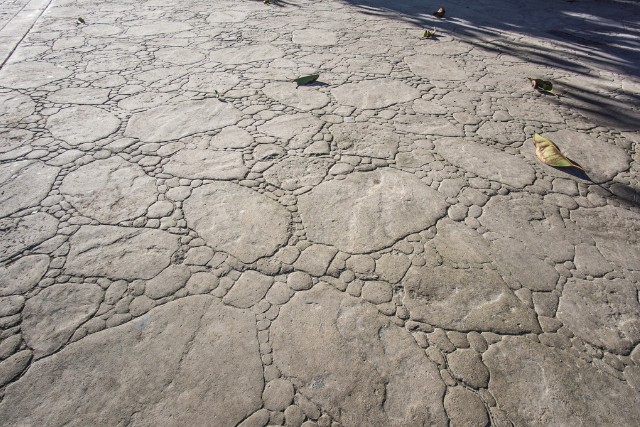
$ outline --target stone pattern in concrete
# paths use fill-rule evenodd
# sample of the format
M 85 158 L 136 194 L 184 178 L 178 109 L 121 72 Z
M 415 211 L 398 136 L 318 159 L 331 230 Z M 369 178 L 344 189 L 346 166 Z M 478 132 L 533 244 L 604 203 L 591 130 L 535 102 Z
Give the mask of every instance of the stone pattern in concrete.
M 637 33 L 638 6 L 628 2 L 507 2 L 450 0 L 447 19 L 437 21 L 422 2 L 290 1 L 164 1 L 0 0 L 0 303 L 0 421 L 8 426 L 165 425 L 337 427 L 344 426 L 635 425 L 640 417 L 640 156 L 640 81 L 627 64 L 638 58 Z M 546 166 L 534 158 L 533 131 L 546 135 L 586 169 L 590 179 Z M 526 76 L 552 78 L 560 99 L 532 92 Z M 290 79 L 311 72 L 321 73 L 317 84 L 297 87 Z M 425 27 L 438 26 L 437 39 L 421 39 Z

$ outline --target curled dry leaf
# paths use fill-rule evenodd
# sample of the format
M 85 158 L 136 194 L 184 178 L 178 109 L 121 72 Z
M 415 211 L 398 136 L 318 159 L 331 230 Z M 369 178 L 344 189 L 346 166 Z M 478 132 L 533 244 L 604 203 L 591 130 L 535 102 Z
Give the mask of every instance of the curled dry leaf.
M 586 173 L 584 169 L 567 158 L 553 142 L 546 138 L 534 132 L 533 140 L 536 151 L 537 158 L 546 164 L 555 167 L 574 167 L 579 169 Z
M 302 76 L 294 80 L 294 82 L 298 85 L 303 85 L 308 84 L 314 82 L 319 78 L 319 74 L 314 74 L 312 75 Z
M 551 81 L 541 79 L 528 77 L 530 81 L 533 88 L 538 90 L 539 92 L 553 95 L 559 97 L 553 90 L 553 85 Z

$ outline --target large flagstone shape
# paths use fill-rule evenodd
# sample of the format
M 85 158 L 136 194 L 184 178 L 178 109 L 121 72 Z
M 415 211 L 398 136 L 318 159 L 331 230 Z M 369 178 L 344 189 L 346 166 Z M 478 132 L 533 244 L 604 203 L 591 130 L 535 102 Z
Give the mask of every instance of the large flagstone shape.
M 16 212 L 24 208 L 34 206 L 44 199 L 49 192 L 59 172 L 59 168 L 48 166 L 39 161 L 32 161 L 24 160 L 0 165 L 0 218 Z
M 334 125 L 330 129 L 337 148 L 341 150 L 345 154 L 378 158 L 393 159 L 397 153 L 399 144 L 400 138 L 396 133 L 379 125 L 368 123 L 343 123 Z
M 609 280 L 600 278 L 591 281 L 579 280 L 571 278 L 566 283 L 559 303 L 557 316 L 574 334 L 597 347 L 603 347 L 613 353 L 622 354 L 628 354 L 640 340 L 640 305 L 638 301 L 638 291 L 635 285 L 628 281 L 620 279 Z
M 324 182 L 311 191 L 300 196 L 298 207 L 309 238 L 314 242 L 327 244 L 349 253 L 364 253 L 388 247 L 404 236 L 423 230 L 431 226 L 440 218 L 445 215 L 447 206 L 443 196 L 425 184 L 413 175 L 392 169 L 384 169 L 370 172 L 350 174 L 345 180 Z
M 518 157 L 488 146 L 469 141 L 464 141 L 454 138 L 445 138 L 435 141 L 436 151 L 456 166 L 488 179 L 504 183 L 513 187 L 522 188 L 534 182 L 535 178 L 535 173 L 532 167 L 525 161 Z
M 54 216 L 41 212 L 18 218 L 8 218 L 0 219 L 0 234 L 2 237 L 0 240 L 0 261 L 10 258 L 29 248 L 33 247 L 54 236 L 57 230 L 58 225 L 58 221 Z
M 17 89 L 24 89 L 35 88 L 67 77 L 73 73 L 70 70 L 47 62 L 18 62 L 20 63 L 8 64 L 0 69 L 0 85 L 6 87 Z
M 263 90 L 264 94 L 273 99 L 285 105 L 290 106 L 302 111 L 309 111 L 315 109 L 320 109 L 329 103 L 329 97 L 315 88 L 305 87 L 298 87 L 290 82 L 278 82 L 266 84 Z
M 0 125 L 5 125 L 17 122 L 24 118 L 29 116 L 34 113 L 36 105 L 34 101 L 28 96 L 15 91 L 4 93 L 0 93 Z
M 258 126 L 259 131 L 266 134 L 287 141 L 290 149 L 304 148 L 311 144 L 313 136 L 317 134 L 322 127 L 323 122 L 311 114 L 305 113 L 298 113 L 296 114 L 279 116 L 269 120 L 263 124 Z
M 200 179 L 204 178 L 225 180 L 236 179 L 241 179 L 248 173 L 248 169 L 244 166 L 242 153 L 234 151 L 209 150 L 195 149 L 191 150 L 185 149 L 171 156 L 163 168 L 165 172 L 176 176 L 194 179 Z
M 78 106 L 64 109 L 48 118 L 47 123 L 47 127 L 53 136 L 66 142 L 73 145 L 78 145 L 84 143 L 97 141 L 110 135 L 117 131 L 120 125 L 120 120 L 113 114 L 105 110 L 91 106 Z
M 361 82 L 344 84 L 335 88 L 331 91 L 339 104 L 351 106 L 362 109 L 377 109 L 396 104 L 410 101 L 420 97 L 420 91 L 400 81 L 389 79 L 378 79 L 374 80 L 366 80 Z
M 211 247 L 227 252 L 245 263 L 251 263 L 262 257 L 273 255 L 279 247 L 286 243 L 289 237 L 290 214 L 285 208 L 273 200 L 252 190 L 230 182 L 215 182 L 195 189 L 183 205 L 184 214 L 189 226 L 194 228 Z
M 84 215 L 98 220 L 103 223 L 116 223 L 141 216 L 157 198 L 157 191 L 154 179 L 144 173 L 141 167 L 127 162 L 118 156 L 85 165 L 67 175 L 63 180 L 60 191 L 71 204 Z
M 622 269 L 640 270 L 640 214 L 631 210 L 609 206 L 595 208 L 575 210 L 571 212 L 571 218 L 576 224 L 581 233 L 594 241 L 605 259 Z
M 280 48 L 270 45 L 252 45 L 254 46 L 235 47 L 213 50 L 210 56 L 210 59 L 215 62 L 219 62 L 223 64 L 242 64 L 260 61 L 269 61 L 274 59 L 284 57 L 284 52 Z
M 193 296 L 166 304 L 131 322 L 96 333 L 69 345 L 58 353 L 33 364 L 22 378 L 8 387 L 0 407 L 0 417 L 6 425 L 66 425 L 71 426 L 108 425 L 161 425 L 165 426 L 204 425 L 226 426 L 236 425 L 260 407 L 264 381 L 258 346 L 255 321 L 253 313 L 226 306 L 211 296 Z
M 465 332 L 473 330 L 509 334 L 540 331 L 534 311 L 524 305 L 507 286 L 495 270 L 483 269 L 459 269 L 442 266 L 433 268 L 432 267 L 410 267 L 402 282 L 405 290 L 403 302 L 410 312 L 412 319 L 447 329 L 451 329 Z
M 318 285 L 311 290 L 296 294 L 281 310 L 271 329 L 274 363 L 287 378 L 291 378 L 299 393 L 319 405 L 345 427 L 360 426 L 433 426 L 448 425 L 442 402 L 445 388 L 435 364 L 428 359 L 406 330 L 395 325 L 368 303 L 340 292 L 326 285 Z
M 138 138 L 146 142 L 157 142 L 170 141 L 194 134 L 222 128 L 237 123 L 241 118 L 241 112 L 229 104 L 220 101 L 216 99 L 208 99 L 200 101 L 188 101 L 176 104 L 156 107 L 146 111 L 134 114 L 129 121 L 124 132 L 125 136 Z
M 548 347 L 524 337 L 504 337 L 501 342 L 491 346 L 483 356 L 483 360 L 490 370 L 489 390 L 495 397 L 498 405 L 516 426 L 594 426 L 598 425 L 625 426 L 636 425 L 640 414 L 640 407 L 637 403 L 639 396 L 637 392 L 623 382 L 607 374 L 597 371 L 594 366 L 583 361 L 566 352 Z
M 65 266 L 65 271 L 69 274 L 85 276 L 102 276 L 117 279 L 151 279 L 170 264 L 171 256 L 179 247 L 178 236 L 160 230 L 128 227 L 110 226 L 106 225 L 94 226 L 84 225 L 70 239 L 70 249 Z

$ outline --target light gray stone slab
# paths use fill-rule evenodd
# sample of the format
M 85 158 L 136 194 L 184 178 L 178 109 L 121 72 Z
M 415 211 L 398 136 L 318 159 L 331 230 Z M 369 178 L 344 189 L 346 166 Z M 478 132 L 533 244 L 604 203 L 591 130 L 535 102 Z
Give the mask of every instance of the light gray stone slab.
M 69 283 L 53 285 L 44 289 L 35 296 L 28 300 L 22 313 L 23 321 L 21 329 L 27 345 L 33 350 L 35 360 L 48 355 L 65 345 L 76 329 L 96 312 L 103 296 L 103 291 L 98 285 L 87 283 Z
M 438 223 L 437 229 L 437 233 L 433 240 L 436 249 L 439 255 L 447 261 L 453 262 L 465 265 L 487 263 L 491 261 L 489 242 L 484 239 L 476 232 L 458 223 L 448 220 L 443 220 Z
M 215 72 L 206 72 L 189 74 L 189 78 L 187 82 L 184 86 L 185 89 L 200 92 L 214 93 L 217 92 L 221 95 L 233 88 L 241 81 L 238 76 L 230 73 L 217 71 Z
M 339 104 L 351 106 L 362 109 L 377 109 L 400 103 L 412 101 L 420 96 L 420 92 L 414 88 L 401 81 L 389 79 L 378 79 L 374 80 L 367 80 L 356 83 L 349 83 L 341 85 L 331 90 L 333 95 Z
M 334 125 L 330 128 L 333 139 L 336 145 L 344 154 L 389 159 L 393 159 L 397 153 L 400 140 L 400 137 L 394 132 L 379 125 L 368 123 L 344 123 Z
M 21 149 L 25 149 L 30 150 L 28 143 L 32 140 L 33 134 L 31 131 L 13 128 L 4 128 L 0 130 L 0 153 L 8 153 L 14 150 Z
M 172 264 L 146 283 L 145 288 L 145 294 L 152 299 L 157 299 L 169 296 L 173 294 L 180 289 L 184 287 L 191 275 L 191 272 L 187 266 L 178 264 L 179 265 Z
M 202 61 L 206 56 L 202 53 L 193 49 L 178 47 L 168 47 L 160 49 L 154 53 L 155 58 L 168 63 L 176 65 L 187 65 L 196 63 Z
M 598 250 L 606 260 L 619 268 L 628 268 L 636 270 L 640 269 L 640 215 L 630 210 L 609 206 L 587 209 L 579 209 L 571 212 L 571 218 L 577 226 L 590 240 L 594 240 Z
M 71 71 L 63 67 L 47 62 L 20 62 L 5 65 L 0 71 L 0 85 L 15 89 L 25 89 L 36 88 L 55 81 L 63 79 L 71 75 Z
M 381 279 L 393 284 L 398 283 L 404 276 L 411 264 L 411 261 L 409 257 L 403 254 L 397 253 L 386 253 L 376 260 L 376 264 L 375 271 Z
M 113 114 L 103 109 L 91 106 L 68 107 L 47 118 L 47 127 L 53 136 L 66 142 L 72 145 L 78 145 L 84 143 L 97 141 L 110 135 L 117 131 L 120 126 L 120 120 Z
M 0 219 L 0 234 L 2 234 L 2 239 L 0 239 L 0 261 L 10 258 L 20 253 L 26 249 L 34 247 L 55 235 L 58 225 L 58 220 L 50 214 L 39 212 L 24 217 Z
M 169 265 L 171 256 L 178 248 L 178 236 L 160 230 L 102 225 L 96 226 L 84 225 L 70 239 L 70 249 L 64 269 L 69 274 L 74 274 L 84 276 L 101 276 L 113 278 L 130 280 L 139 279 L 150 279 Z
M 189 30 L 193 27 L 185 22 L 169 21 L 165 21 L 145 22 L 143 21 L 131 27 L 126 31 L 127 35 L 135 37 L 144 37 L 165 34 L 170 34 Z
M 60 104 L 73 104 L 100 105 L 106 103 L 109 98 L 110 90 L 98 88 L 63 88 L 49 95 L 47 99 L 52 102 Z
M 28 365 L 32 357 L 32 352 L 29 350 L 22 350 L 0 362 L 0 385 L 3 386 L 23 372 Z
M 200 101 L 186 101 L 181 103 L 156 107 L 146 111 L 134 114 L 129 121 L 124 133 L 125 136 L 134 137 L 146 142 L 159 142 L 170 141 L 194 134 L 225 127 L 236 123 L 241 119 L 241 114 L 235 107 L 215 99 L 209 99 Z
M 284 115 L 271 119 L 258 127 L 259 131 L 274 137 L 279 138 L 288 143 L 290 148 L 294 149 L 308 147 L 311 143 L 312 137 L 319 132 L 322 126 L 322 122 L 313 115 L 306 113 L 297 113 L 299 114 Z
M 97 23 L 91 23 L 88 25 L 83 27 L 82 30 L 83 33 L 90 36 L 104 37 L 111 36 L 121 33 L 123 31 L 122 28 L 114 25 Z
M 494 240 L 491 244 L 491 254 L 496 265 L 499 271 L 512 288 L 516 288 L 523 287 L 535 291 L 551 291 L 555 289 L 558 282 L 559 274 L 552 263 L 545 260 L 547 253 L 525 241 L 507 237 Z M 565 250 L 570 250 L 567 246 Z
M 561 425 L 633 425 L 640 415 L 640 410 L 637 404 L 638 393 L 623 382 L 598 370 L 593 366 L 565 352 L 536 343 L 524 337 L 504 337 L 501 342 L 491 346 L 483 356 L 483 360 L 490 370 L 489 390 L 495 397 L 499 405 L 516 425 L 545 426 L 550 424 Z
M 419 135 L 453 137 L 461 137 L 465 135 L 462 126 L 454 124 L 447 118 L 443 117 L 420 115 L 409 115 L 407 116 L 398 116 L 393 120 L 396 130 L 406 133 L 413 133 Z
M 484 427 L 490 424 L 490 419 L 484 403 L 477 394 L 464 387 L 457 386 L 449 388 L 444 399 L 444 404 L 452 426 Z
M 532 183 L 535 179 L 535 173 L 532 167 L 525 161 L 518 157 L 499 150 L 495 148 L 473 142 L 456 139 L 443 138 L 435 141 L 436 151 L 454 165 L 485 178 L 503 183 L 516 188 L 522 188 Z
M 527 195 L 520 198 L 510 198 L 506 196 L 498 196 L 491 198 L 484 208 L 483 213 L 478 219 L 481 224 L 491 231 L 504 237 L 512 239 L 537 256 L 550 259 L 556 262 L 562 262 L 573 259 L 574 253 L 574 243 L 577 238 L 561 216 L 558 207 L 544 202 L 540 197 L 533 195 Z M 526 253 L 523 248 L 522 253 Z
M 331 46 L 336 44 L 338 40 L 338 36 L 336 32 L 318 28 L 308 28 L 306 29 L 293 31 L 292 38 L 293 43 L 309 46 Z
M 315 276 L 323 276 L 337 252 L 337 250 L 330 246 L 317 244 L 313 244 L 304 249 L 294 264 L 294 268 L 301 270 Z
M 140 166 L 129 163 L 119 157 L 115 156 L 104 160 L 99 160 L 81 167 L 65 176 L 60 187 L 60 191 L 71 204 L 85 216 L 96 219 L 103 223 L 114 224 L 143 215 L 149 206 L 157 200 L 157 191 L 154 178 L 146 175 Z
M 447 421 L 442 403 L 445 388 L 435 366 L 417 346 L 408 332 L 394 325 L 374 308 L 358 299 L 344 294 L 326 285 L 318 285 L 311 290 L 296 294 L 281 310 L 271 329 L 274 362 L 284 375 L 297 380 L 297 391 L 319 405 L 345 427 L 367 425 L 446 425 Z
M 314 186 L 322 182 L 333 162 L 331 159 L 296 156 L 288 156 L 273 165 L 263 173 L 264 179 L 269 183 L 283 189 L 292 191 L 305 186 Z
M 612 353 L 621 354 L 628 354 L 640 340 L 640 305 L 638 301 L 638 290 L 634 284 L 628 281 L 620 279 L 609 280 L 605 279 L 596 279 L 592 281 L 569 279 L 564 287 L 558 308 L 557 317 L 575 334 L 584 340 L 598 347 L 603 347 Z
M 308 111 L 322 108 L 328 104 L 330 100 L 328 96 L 321 92 L 317 88 L 311 87 L 298 86 L 293 82 L 277 82 L 268 84 L 262 89 L 264 94 L 280 103 L 297 109 L 301 111 Z
M 16 91 L 11 91 L 4 93 L 0 93 L 0 126 L 6 126 L 10 124 L 15 124 L 22 119 L 31 115 L 35 112 L 36 105 L 30 96 L 22 94 Z
M 255 262 L 259 258 L 272 255 L 288 240 L 290 215 L 285 208 L 270 198 L 236 184 L 224 182 L 218 182 L 197 187 L 183 205 L 186 220 L 207 242 L 212 248 L 226 252 L 247 263 Z
M 489 371 L 482 361 L 479 353 L 472 349 L 458 349 L 447 355 L 447 361 L 449 369 L 453 376 L 462 381 L 469 386 L 476 389 L 481 388 L 486 388 L 489 380 Z
M 343 251 L 350 253 L 364 253 L 390 246 L 397 240 L 407 235 L 429 227 L 446 212 L 446 204 L 443 197 L 412 175 L 391 169 L 383 169 L 378 171 L 350 174 L 345 180 L 324 182 L 311 191 L 300 196 L 298 206 L 309 238 L 315 242 L 332 245 Z
M 34 363 L 26 374 L 6 390 L 4 399 L 0 406 L 0 418 L 9 424 L 54 425 L 96 425 L 108 420 L 116 424 L 132 422 L 162 425 L 235 425 L 260 408 L 264 382 L 256 335 L 255 319 L 252 313 L 225 306 L 210 296 L 193 296 L 176 301 L 154 309 L 142 317 L 117 327 L 98 332 L 70 345 L 50 357 Z
M 419 76 L 436 81 L 457 81 L 466 80 L 468 76 L 463 67 L 454 60 L 446 57 L 431 55 L 416 55 L 403 58 L 412 72 Z
M 252 271 L 246 271 L 241 275 L 228 293 L 223 297 L 223 302 L 229 305 L 240 308 L 250 308 L 264 298 L 271 287 L 273 283 L 273 278 L 258 272 Z
M 0 217 L 6 216 L 25 208 L 35 206 L 47 196 L 59 172 L 59 168 L 46 165 L 39 161 L 34 161 L 24 160 L 0 165 Z
M 207 17 L 207 22 L 211 24 L 224 23 L 235 23 L 244 21 L 247 18 L 248 14 L 246 11 L 236 10 L 217 10 L 210 14 L 208 18 Z
M 274 59 L 283 57 L 284 53 L 281 49 L 275 46 L 267 44 L 262 45 L 253 45 L 241 47 L 234 47 L 214 50 L 210 55 L 210 60 L 224 64 L 244 64 L 254 62 L 269 61 Z
M 405 292 L 403 303 L 409 310 L 413 319 L 443 328 L 466 332 L 471 330 L 510 334 L 540 331 L 535 312 L 523 304 L 506 285 L 497 272 L 489 269 L 456 269 L 444 266 L 432 268 L 414 266 L 409 269 L 402 282 Z
M 230 126 L 223 129 L 216 135 L 212 139 L 210 143 L 210 147 L 215 149 L 238 148 L 244 148 L 249 146 L 253 143 L 253 138 L 250 133 L 243 129 L 235 126 Z
M 0 296 L 14 295 L 23 294 L 29 291 L 34 287 L 47 271 L 49 264 L 49 257 L 46 255 L 31 255 L 20 258 L 9 265 L 0 266 Z
M 118 102 L 118 107 L 131 111 L 138 110 L 142 110 L 156 107 L 166 103 L 174 97 L 173 94 L 150 91 L 146 91 L 126 98 Z
M 249 170 L 244 166 L 242 152 L 193 149 L 185 149 L 176 153 L 170 157 L 168 162 L 163 167 L 165 172 L 175 176 L 194 179 L 213 179 L 222 180 L 241 179 L 245 177 Z

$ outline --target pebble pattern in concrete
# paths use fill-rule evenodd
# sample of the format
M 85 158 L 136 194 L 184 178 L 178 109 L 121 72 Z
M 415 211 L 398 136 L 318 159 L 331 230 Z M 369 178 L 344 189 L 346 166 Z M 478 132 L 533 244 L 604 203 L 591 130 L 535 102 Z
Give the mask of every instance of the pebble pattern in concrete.
M 595 2 L 448 2 L 444 21 L 430 15 L 439 5 L 422 2 L 297 1 L 107 0 L 1 1 L 0 27 L 0 231 L 0 417 L 3 425 L 320 426 L 459 426 L 634 425 L 640 416 L 640 181 L 638 4 Z M 550 168 L 534 158 L 533 132 L 544 134 L 587 170 L 588 176 Z M 532 91 L 527 76 L 554 80 L 560 99 Z M 297 88 L 292 78 L 319 71 L 319 82 Z M 424 28 L 438 27 L 435 39 L 421 38 Z

